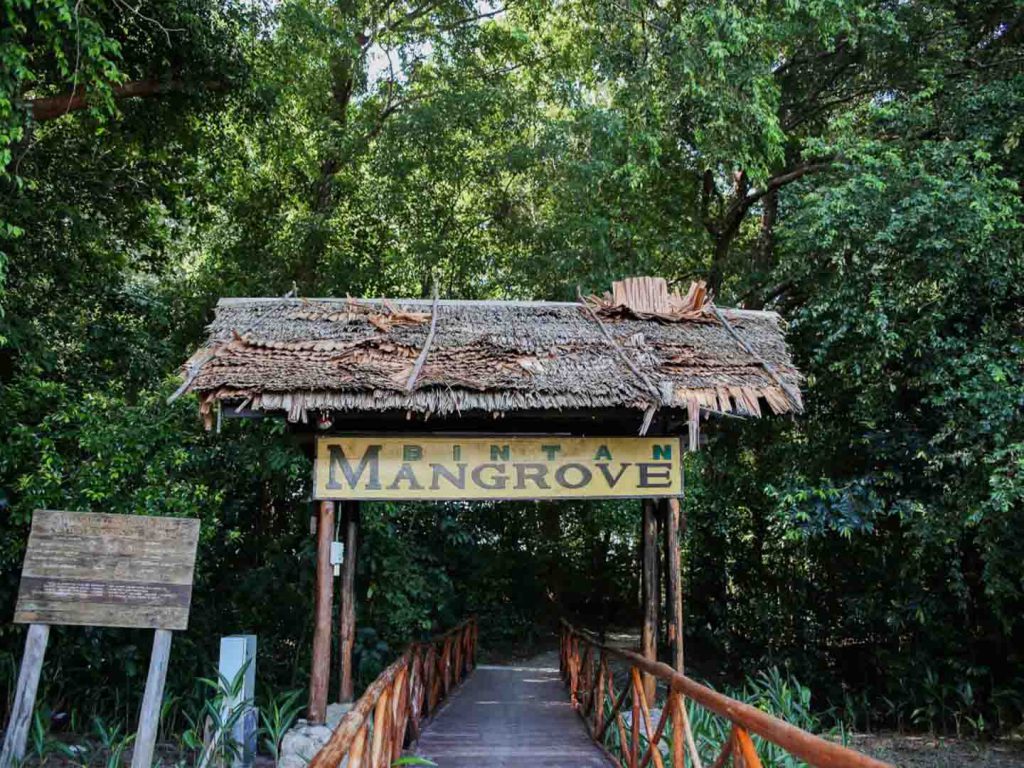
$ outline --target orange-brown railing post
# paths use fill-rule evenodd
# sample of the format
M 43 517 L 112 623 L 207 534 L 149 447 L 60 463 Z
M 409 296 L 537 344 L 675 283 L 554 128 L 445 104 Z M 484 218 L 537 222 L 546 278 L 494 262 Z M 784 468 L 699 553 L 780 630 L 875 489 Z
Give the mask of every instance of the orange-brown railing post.
M 671 750 L 673 768 L 683 768 L 686 751 L 690 756 L 691 766 L 702 768 L 686 709 L 686 699 L 731 722 L 730 734 L 711 768 L 724 768 L 730 757 L 742 768 L 761 768 L 761 762 L 750 734 L 755 734 L 816 768 L 893 768 L 888 764 L 802 730 L 758 709 L 699 684 L 665 664 L 652 661 L 639 654 L 609 647 L 599 642 L 592 636 L 576 630 L 563 619 L 562 626 L 563 665 L 571 697 L 579 684 L 574 678 L 574 669 L 578 668 L 581 645 L 584 658 L 616 659 L 626 664 L 629 672 L 629 681 L 617 697 L 610 670 L 604 677 L 609 699 L 613 702 L 610 713 L 601 725 L 596 721 L 591 732 L 595 740 L 602 744 L 613 719 L 618 727 L 620 755 L 628 768 L 644 768 L 653 761 L 655 768 L 663 766 L 664 761 L 658 746 L 668 722 L 672 722 L 673 743 Z M 653 728 L 642 679 L 643 674 L 665 681 L 667 687 L 666 702 L 657 726 Z M 632 717 L 628 737 L 622 711 L 627 694 L 632 698 Z M 591 688 L 595 708 L 600 708 L 603 717 L 603 692 L 599 695 Z M 640 760 L 641 718 L 648 746 Z M 599 666 L 598 679 L 603 678 Z
M 672 734 L 672 768 L 684 768 L 684 744 L 685 738 L 683 720 L 683 709 L 685 703 L 680 693 L 671 692 L 668 706 L 671 710 Z M 695 768 L 698 764 L 694 762 Z
M 450 689 L 468 675 L 470 661 L 475 655 L 476 624 L 470 620 L 426 643 L 413 644 L 371 684 L 339 724 L 325 746 L 313 758 L 308 768 L 338 768 L 347 757 L 349 768 L 386 768 L 399 758 L 406 742 L 406 734 L 419 735 L 424 718 L 431 714 Z

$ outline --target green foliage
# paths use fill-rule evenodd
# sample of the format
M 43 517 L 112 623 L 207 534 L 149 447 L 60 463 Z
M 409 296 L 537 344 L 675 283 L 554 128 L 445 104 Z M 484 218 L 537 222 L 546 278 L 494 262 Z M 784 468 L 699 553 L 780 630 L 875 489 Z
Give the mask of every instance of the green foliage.
M 189 718 L 190 727 L 183 736 L 184 744 L 194 751 L 193 757 L 198 768 L 232 763 L 241 753 L 242 745 L 234 740 L 233 731 L 248 707 L 253 706 L 251 701 L 241 699 L 247 665 L 243 665 L 231 680 L 218 673 L 216 679 L 200 678 L 199 682 L 207 687 L 208 697 L 204 699 L 202 707 L 195 716 Z
M 218 434 L 205 432 L 190 401 L 167 405 L 173 371 L 197 345 L 219 295 L 429 295 L 469 298 L 572 298 L 628 274 L 655 273 L 680 283 L 709 275 L 722 303 L 780 310 L 805 381 L 807 413 L 798 419 L 708 423 L 709 448 L 687 461 L 685 563 L 688 656 L 714 670 L 716 683 L 741 687 L 748 669 L 777 666 L 791 671 L 853 727 L 893 726 L 983 735 L 1012 730 L 1024 717 L 1024 544 L 1024 294 L 1022 44 L 1016 3 L 759 3 L 517 2 L 502 10 L 469 3 L 290 2 L 252 6 L 196 0 L 134 4 L 7 1 L 0 9 L 0 270 L 4 278 L 0 322 L 0 608 L 12 609 L 30 513 L 40 507 L 199 517 L 203 524 L 190 630 L 176 637 L 163 719 L 165 736 L 177 735 L 210 696 L 197 678 L 214 665 L 217 635 L 243 631 L 260 635 L 259 675 L 269 690 L 304 689 L 311 627 L 313 552 L 307 452 L 280 422 L 225 419 Z M 636 621 L 637 509 L 629 503 L 365 505 L 357 582 L 359 679 L 366 683 L 407 643 L 477 612 L 486 646 L 502 649 L 544 644 L 556 614 L 572 610 L 596 626 Z M 55 627 L 39 696 L 49 714 L 128 725 L 134 721 L 150 644 L 142 632 Z M 69 93 L 82 86 L 89 107 L 52 120 L 32 120 L 31 100 Z M 748 682 L 792 697 L 764 703 L 802 719 L 803 690 L 783 680 Z M 0 625 L 0 665 L 13 672 L 22 639 L 20 628 Z M 266 739 L 272 743 L 302 699 L 272 699 Z M 164 90 L 145 98 L 119 98 L 117 85 L 158 80 Z
M 301 698 L 303 691 L 295 690 L 280 695 L 269 697 L 260 709 L 259 713 L 263 738 L 263 745 L 266 751 L 274 760 L 276 765 L 280 758 L 280 748 L 284 736 L 294 723 L 300 713 L 302 706 Z

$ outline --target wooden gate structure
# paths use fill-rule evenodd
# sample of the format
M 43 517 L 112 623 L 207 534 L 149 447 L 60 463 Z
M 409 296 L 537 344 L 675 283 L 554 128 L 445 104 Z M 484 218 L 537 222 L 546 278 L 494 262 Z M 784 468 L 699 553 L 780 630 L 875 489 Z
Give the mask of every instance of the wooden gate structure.
M 659 604 L 658 549 L 664 547 L 666 558 L 667 631 L 675 670 L 683 672 L 683 601 L 679 555 L 682 452 L 699 448 L 702 420 L 721 417 L 749 418 L 801 412 L 800 377 L 786 346 L 780 317 L 772 312 L 717 308 L 699 282 L 685 294 L 670 291 L 665 279 L 645 277 L 619 281 L 603 296 L 581 296 L 576 302 L 383 299 L 226 298 L 219 300 L 206 342 L 183 366 L 183 383 L 171 398 L 192 392 L 208 429 L 224 418 L 284 417 L 309 450 L 316 467 L 313 498 L 317 500 L 315 618 L 308 719 L 317 724 L 325 719 L 331 670 L 334 533 L 342 530 L 344 554 L 340 583 L 338 699 L 353 700 L 352 654 L 355 635 L 355 565 L 358 552 L 360 501 L 377 499 L 574 498 L 614 497 L 642 499 L 643 658 L 655 663 Z M 415 674 L 407 653 L 384 688 L 406 691 Z M 641 669 L 645 698 L 653 704 L 657 676 Z

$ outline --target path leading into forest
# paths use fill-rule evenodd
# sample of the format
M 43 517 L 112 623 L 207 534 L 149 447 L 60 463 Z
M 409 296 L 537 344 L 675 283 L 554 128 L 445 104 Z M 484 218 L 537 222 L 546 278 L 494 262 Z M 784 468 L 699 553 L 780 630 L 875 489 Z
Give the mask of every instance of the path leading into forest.
M 431 760 L 441 768 L 479 768 L 482 764 L 492 768 L 607 768 L 613 764 L 590 738 L 580 717 L 571 707 L 568 694 L 559 676 L 557 653 L 548 653 L 513 666 L 479 665 L 431 721 L 410 753 Z

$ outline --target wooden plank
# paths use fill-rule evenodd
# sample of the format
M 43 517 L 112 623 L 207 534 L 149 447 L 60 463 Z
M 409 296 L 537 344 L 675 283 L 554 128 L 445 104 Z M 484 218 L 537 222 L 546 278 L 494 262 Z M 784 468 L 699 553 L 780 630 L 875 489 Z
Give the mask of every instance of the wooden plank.
M 15 698 L 0 757 L 0 768 L 10 768 L 21 764 L 24 757 L 28 733 L 31 726 L 36 694 L 46 649 L 49 631 L 49 626 L 45 624 L 31 624 L 28 630 L 22 662 L 17 683 Z
M 161 709 L 172 640 L 172 634 L 170 630 L 158 629 L 155 632 L 146 685 L 140 711 L 139 723 L 132 755 L 132 768 L 151 768 L 156 741 L 158 735 Z
M 643 621 L 641 635 L 641 654 L 652 662 L 657 660 L 658 595 L 657 584 L 657 561 L 658 557 L 657 526 L 655 502 L 646 499 L 643 504 L 642 541 L 642 583 Z M 645 673 L 643 677 L 643 690 L 648 706 L 655 706 L 656 678 Z
M 419 741 L 406 753 L 429 759 L 443 768 L 478 768 L 483 765 L 507 768 L 609 768 L 615 763 L 590 739 L 585 722 L 571 706 L 559 675 L 557 655 L 550 653 L 510 666 L 478 666 L 425 727 Z
M 333 568 L 330 562 L 330 553 L 334 532 L 335 504 L 331 501 L 322 501 L 319 506 L 317 530 L 317 552 L 314 606 L 314 629 L 310 681 L 310 692 L 308 718 L 311 724 L 321 724 L 325 722 L 330 672 L 331 638 L 333 591 Z
M 50 625 L 79 625 L 119 627 L 164 628 L 174 629 L 179 626 L 187 626 L 187 614 L 183 614 L 182 607 L 157 607 L 141 605 L 131 606 L 131 615 L 127 614 L 123 605 L 107 605 L 95 604 L 85 607 L 71 603 L 56 603 L 48 605 L 28 599 L 21 602 L 18 622 L 44 623 Z M 86 613 L 90 621 L 84 621 Z
M 668 569 L 667 590 L 669 598 L 669 638 L 673 651 L 673 667 L 682 674 L 684 667 L 683 600 L 681 574 L 680 535 L 681 508 L 680 499 L 673 497 L 665 501 L 665 514 Z
M 197 519 L 38 510 L 34 513 L 31 531 L 22 570 L 21 582 L 14 622 L 99 626 L 187 629 L 199 526 Z
M 353 501 L 344 503 L 345 557 L 342 569 L 339 638 L 340 652 L 339 657 L 339 702 L 349 702 L 353 700 L 354 690 L 354 671 L 352 667 L 356 620 L 355 611 L 355 577 L 357 561 L 359 525 L 359 502 Z

